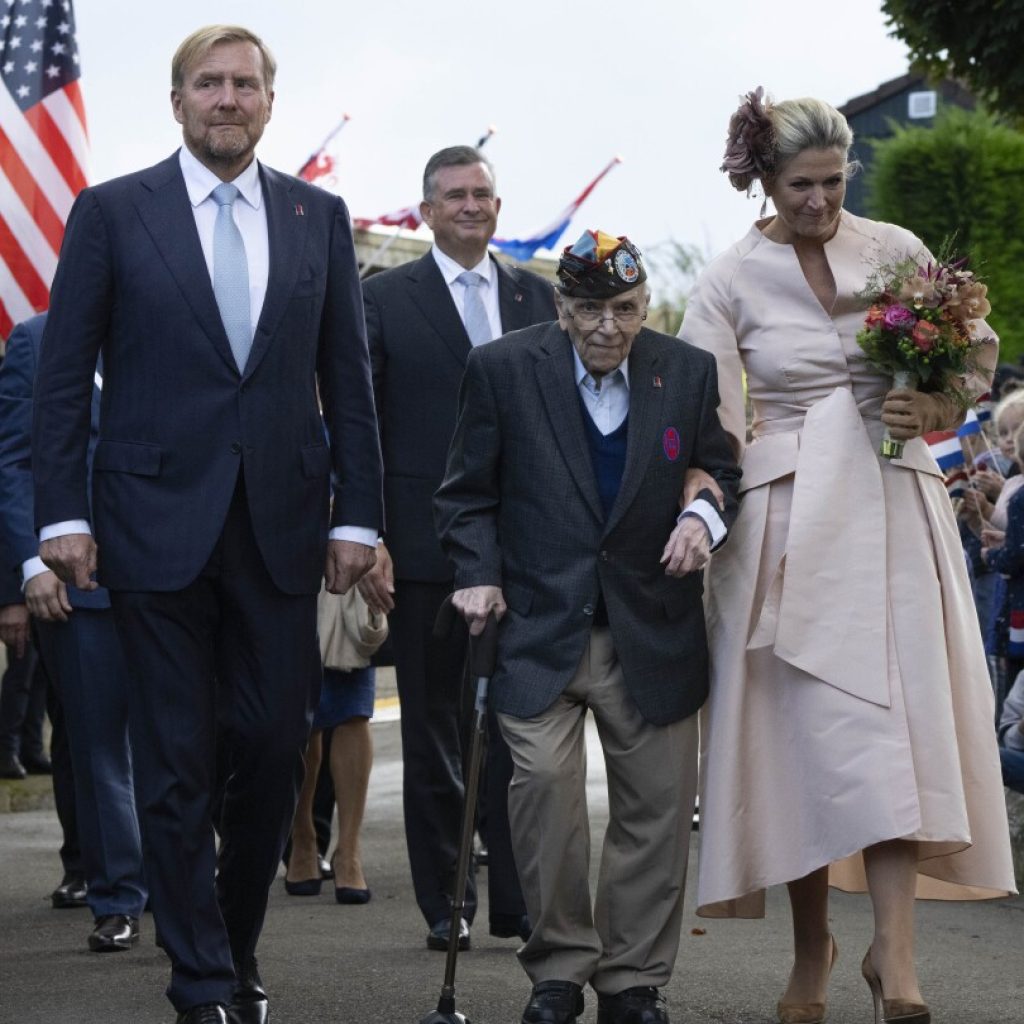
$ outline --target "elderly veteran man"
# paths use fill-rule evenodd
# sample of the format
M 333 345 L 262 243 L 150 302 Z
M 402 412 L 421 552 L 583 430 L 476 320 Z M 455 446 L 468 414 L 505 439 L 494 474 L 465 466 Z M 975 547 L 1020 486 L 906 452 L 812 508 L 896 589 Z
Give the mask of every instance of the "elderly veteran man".
M 643 327 L 649 298 L 642 258 L 629 240 L 587 231 L 559 260 L 558 322 L 517 331 L 469 355 L 445 479 L 434 501 L 441 543 L 455 567 L 455 605 L 477 633 L 492 612 L 500 619 L 499 654 L 490 697 L 515 761 L 509 801 L 514 851 L 534 931 L 518 954 L 534 986 L 522 1024 L 571 1024 L 581 1013 L 586 982 L 598 992 L 598 1024 L 664 1024 L 669 1018 L 661 988 L 668 982 L 677 952 L 697 763 L 697 719 L 708 688 L 701 571 L 736 515 L 739 472 L 718 419 L 715 363 L 690 346 Z M 610 813 L 595 904 L 588 887 L 590 843 L 586 805 L 584 722 L 588 708 L 595 715 L 607 765 Z M 706 488 L 680 513 L 679 502 L 691 468 L 712 476 L 723 500 Z

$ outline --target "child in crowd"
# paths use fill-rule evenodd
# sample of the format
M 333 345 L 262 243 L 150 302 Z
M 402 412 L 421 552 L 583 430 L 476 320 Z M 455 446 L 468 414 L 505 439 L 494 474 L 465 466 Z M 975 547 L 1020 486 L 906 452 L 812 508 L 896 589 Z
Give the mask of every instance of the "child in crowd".
M 1024 463 L 1024 426 L 1019 424 L 1013 437 L 1013 454 L 1018 474 L 1007 480 L 995 505 L 990 510 L 990 517 L 981 530 L 983 562 L 1003 579 L 1003 595 L 995 620 L 993 633 L 995 644 L 994 652 L 1005 659 L 996 694 L 997 705 L 996 716 L 998 720 L 1007 683 L 1012 682 L 1024 667 L 1024 492 L 1021 488 L 1020 468 Z M 1019 423 L 1024 423 L 1024 399 L 1017 410 Z M 1000 430 L 1000 446 L 1005 451 L 1002 430 Z M 1019 392 L 1015 392 L 1004 401 L 1010 402 Z

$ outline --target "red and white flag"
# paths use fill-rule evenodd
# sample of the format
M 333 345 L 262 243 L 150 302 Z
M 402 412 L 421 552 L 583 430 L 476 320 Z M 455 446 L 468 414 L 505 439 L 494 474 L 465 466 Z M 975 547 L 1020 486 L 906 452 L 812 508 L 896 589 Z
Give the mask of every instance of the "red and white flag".
M 0 337 L 6 339 L 15 324 L 48 307 L 49 293 L 66 221 L 76 194 L 87 184 L 88 141 L 73 10 L 70 0 L 0 0 Z
M 364 229 L 374 225 L 392 226 L 405 228 L 409 230 L 416 230 L 422 223 L 422 217 L 418 205 L 404 208 L 384 214 L 376 218 L 371 219 L 365 218 L 354 218 L 354 223 L 356 227 Z

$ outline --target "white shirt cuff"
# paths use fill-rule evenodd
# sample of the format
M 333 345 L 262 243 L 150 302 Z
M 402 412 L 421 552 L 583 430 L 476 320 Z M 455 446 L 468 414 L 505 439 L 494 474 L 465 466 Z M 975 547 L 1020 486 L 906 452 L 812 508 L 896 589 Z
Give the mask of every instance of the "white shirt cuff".
M 329 533 L 329 540 L 341 540 L 355 542 L 376 549 L 378 542 L 378 534 L 375 529 L 349 526 L 333 527 Z
M 677 522 L 688 514 L 693 514 L 700 518 L 708 528 L 711 538 L 711 546 L 712 550 L 719 546 L 725 538 L 727 530 L 716 508 L 705 499 L 696 499 L 683 509 L 677 518 Z
M 45 572 L 50 571 L 42 559 L 37 556 L 25 561 L 22 565 L 22 588 L 32 578 Z
M 39 532 L 40 542 L 66 535 L 77 534 L 91 535 L 91 530 L 89 522 L 85 520 L 70 520 L 44 526 Z

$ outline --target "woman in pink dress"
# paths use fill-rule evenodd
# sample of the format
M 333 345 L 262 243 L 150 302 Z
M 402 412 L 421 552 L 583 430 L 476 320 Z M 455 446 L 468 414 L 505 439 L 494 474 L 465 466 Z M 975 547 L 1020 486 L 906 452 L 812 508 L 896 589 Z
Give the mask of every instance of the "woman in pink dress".
M 706 269 L 688 306 L 680 336 L 717 355 L 723 423 L 743 461 L 741 516 L 709 571 L 708 606 L 713 681 L 704 724 L 702 824 L 698 902 L 703 916 L 763 916 L 765 887 L 787 882 L 793 914 L 796 961 L 777 1010 L 782 1024 L 813 1024 L 824 1019 L 828 976 L 838 948 L 828 925 L 828 886 L 871 893 L 875 935 L 862 964 L 879 1021 L 930 1022 L 914 966 L 914 898 L 991 899 L 1015 890 L 993 721 L 992 694 L 958 534 L 941 473 L 919 435 L 956 424 L 959 410 L 942 395 L 892 390 L 892 381 L 868 366 L 855 338 L 866 312 L 861 293 L 873 268 L 907 256 L 929 258 L 921 241 L 902 228 L 853 216 L 843 210 L 852 133 L 840 112 L 816 99 L 763 103 L 758 89 L 732 117 L 724 169 L 738 190 L 760 183 L 776 209 Z M 886 460 L 877 454 L 884 427 L 907 442 L 902 459 Z M 752 440 L 747 442 L 743 375 L 753 407 Z

